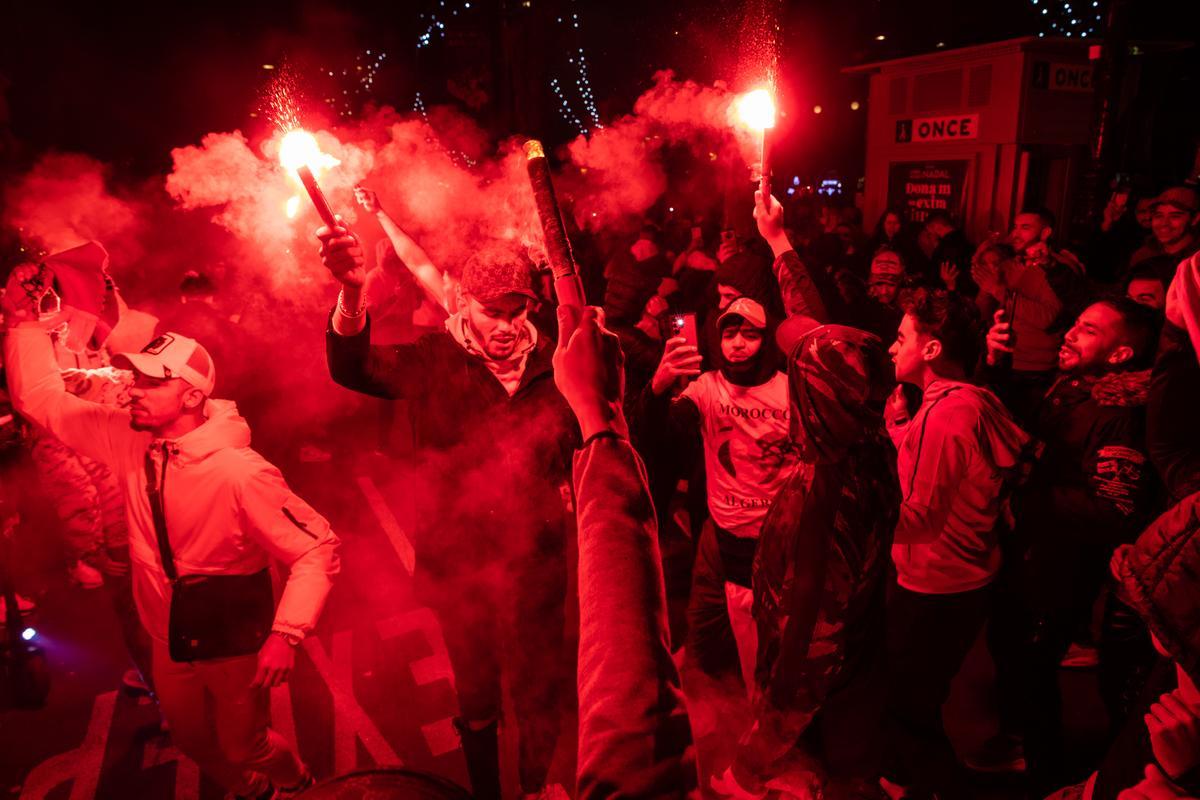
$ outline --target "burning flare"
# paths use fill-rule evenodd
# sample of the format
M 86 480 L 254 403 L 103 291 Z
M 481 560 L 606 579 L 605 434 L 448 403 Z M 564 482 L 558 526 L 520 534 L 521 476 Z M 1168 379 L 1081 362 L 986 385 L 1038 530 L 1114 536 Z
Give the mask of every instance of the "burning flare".
M 738 98 L 736 108 L 740 120 L 749 128 L 756 130 L 766 130 L 774 127 L 776 114 L 775 105 L 771 94 L 766 88 L 760 88 L 747 93 Z
M 316 139 L 312 134 L 301 129 L 295 129 L 287 133 L 281 141 L 279 153 L 280 162 L 288 171 L 293 172 L 306 165 L 317 177 L 325 170 L 338 165 L 341 161 L 321 151 Z
M 307 170 L 307 177 L 313 181 L 325 171 L 338 165 L 340 161 L 336 158 L 321 151 L 316 139 L 312 134 L 301 129 L 294 129 L 285 134 L 280 144 L 279 153 L 280 162 L 291 177 L 304 188 L 308 189 L 302 170 Z M 294 220 L 299 210 L 301 200 L 298 194 L 290 197 L 285 206 L 286 217 Z M 314 196 L 313 203 L 318 202 Z

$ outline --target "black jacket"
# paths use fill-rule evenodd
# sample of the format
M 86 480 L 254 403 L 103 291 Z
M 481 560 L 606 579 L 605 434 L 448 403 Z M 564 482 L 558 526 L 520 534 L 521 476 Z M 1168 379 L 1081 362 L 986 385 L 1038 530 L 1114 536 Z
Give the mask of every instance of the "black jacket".
M 1200 490 L 1200 414 L 1196 414 L 1196 398 L 1200 396 L 1200 362 L 1186 331 L 1168 322 L 1163 327 L 1150 390 L 1148 437 L 1150 453 L 1166 484 L 1171 501 L 1178 501 Z
M 1149 382 L 1148 372 L 1118 372 L 1095 378 L 1061 375 L 1041 402 L 1033 432 L 1046 446 L 1018 505 L 1018 530 L 1021 541 L 1029 546 L 1026 567 L 1034 571 L 1027 584 L 1044 596 L 1043 602 L 1071 603 L 1100 584 L 1111 552 L 1118 545 L 1132 541 L 1157 511 L 1157 479 L 1145 447 L 1145 406 Z
M 446 330 L 430 333 L 407 345 L 371 346 L 369 318 L 366 328 L 355 336 L 342 336 L 327 330 L 327 356 L 331 377 L 342 386 L 377 397 L 406 399 L 420 455 L 419 482 L 406 488 L 414 503 L 419 528 L 415 547 L 427 566 L 447 565 L 442 557 L 486 563 L 501 555 L 516 555 L 532 549 L 561 549 L 565 520 L 564 489 L 570 485 L 571 457 L 580 437 L 571 411 L 554 384 L 552 370 L 553 341 L 542 335 L 530 356 L 519 387 L 511 397 L 479 357 L 468 354 Z M 463 547 L 462 536 L 469 537 L 469 547 Z

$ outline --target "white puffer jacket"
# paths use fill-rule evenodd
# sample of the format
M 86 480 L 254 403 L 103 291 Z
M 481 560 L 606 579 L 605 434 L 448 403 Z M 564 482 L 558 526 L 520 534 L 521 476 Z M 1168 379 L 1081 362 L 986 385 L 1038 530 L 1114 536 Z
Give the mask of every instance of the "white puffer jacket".
M 135 597 L 141 619 L 152 638 L 166 642 L 171 588 L 161 563 L 147 490 L 146 461 L 148 452 L 158 476 L 162 474 L 162 458 L 168 460 L 163 490 L 166 525 L 179 574 L 251 574 L 264 568 L 272 557 L 291 567 L 272 628 L 302 637 L 313 629 L 339 569 L 338 540 L 325 519 L 289 489 L 279 470 L 250 448 L 250 429 L 231 401 L 209 400 L 206 407 L 207 422 L 176 440 L 155 440 L 149 433 L 132 430 L 128 411 L 87 401 L 66 392 L 46 330 L 35 323 L 24 323 L 9 330 L 5 351 L 10 390 L 16 410 L 80 453 L 109 465 L 121 486 L 127 511 Z

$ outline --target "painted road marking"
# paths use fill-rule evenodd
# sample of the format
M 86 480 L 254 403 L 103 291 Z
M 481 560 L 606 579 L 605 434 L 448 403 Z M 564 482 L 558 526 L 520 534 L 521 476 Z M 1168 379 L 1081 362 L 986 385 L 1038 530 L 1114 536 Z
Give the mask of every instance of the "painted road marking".
M 360 489 L 373 513 L 383 529 L 409 576 L 413 575 L 416 562 L 415 551 L 410 541 L 373 480 L 369 475 L 358 475 L 356 480 Z
M 74 779 L 68 800 L 92 800 L 98 784 L 109 731 L 114 714 L 117 692 L 112 691 L 96 696 L 91 716 L 83 741 L 79 747 L 48 759 L 40 764 L 30 772 L 23 786 L 20 800 L 43 800 L 53 790 L 68 780 Z

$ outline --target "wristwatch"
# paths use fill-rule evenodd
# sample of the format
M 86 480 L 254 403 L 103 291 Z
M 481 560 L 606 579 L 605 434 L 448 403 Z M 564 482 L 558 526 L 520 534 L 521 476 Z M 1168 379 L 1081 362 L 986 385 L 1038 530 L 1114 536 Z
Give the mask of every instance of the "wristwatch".
M 271 632 L 282 638 L 290 646 L 295 647 L 299 645 L 303 637 L 287 632 L 278 630 L 274 630 Z

